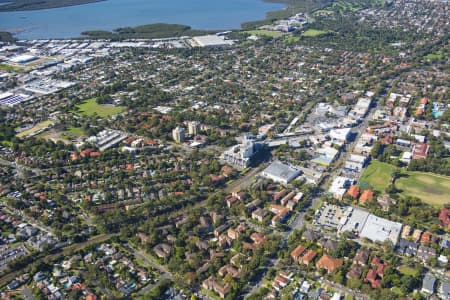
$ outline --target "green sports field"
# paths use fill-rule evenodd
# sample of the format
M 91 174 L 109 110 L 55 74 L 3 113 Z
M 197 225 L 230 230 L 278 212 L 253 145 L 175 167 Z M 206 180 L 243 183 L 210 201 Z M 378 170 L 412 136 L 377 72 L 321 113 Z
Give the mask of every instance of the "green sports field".
M 376 161 L 372 161 L 365 171 L 360 179 L 360 183 L 362 182 L 366 182 L 371 185 L 373 189 L 381 193 L 383 193 L 386 187 L 390 184 L 391 178 L 391 172 L 396 168 L 389 164 Z
M 99 117 L 104 118 L 109 117 L 120 113 L 124 111 L 125 109 L 124 107 L 120 107 L 111 105 L 101 105 L 97 103 L 95 99 L 92 98 L 87 100 L 82 103 L 77 105 L 76 108 L 76 113 L 81 115 L 88 116 L 92 116 L 96 113 Z
M 402 194 L 419 198 L 423 201 L 431 205 L 440 207 L 450 202 L 450 177 L 430 173 L 414 172 L 406 172 L 407 177 L 402 177 L 396 180 L 395 186 L 403 191 Z
M 248 30 L 250 31 L 245 31 L 243 32 L 252 35 L 260 36 L 273 37 L 277 37 L 282 35 L 282 33 L 277 31 L 261 30 Z
M 401 177 L 396 180 L 395 185 L 396 188 L 402 190 L 401 195 L 417 197 L 426 203 L 435 206 L 442 206 L 445 204 L 450 203 L 450 177 L 431 173 L 401 171 Z M 372 161 L 370 165 L 365 170 L 360 180 L 360 184 L 365 182 L 371 186 L 378 192 L 383 193 L 386 187 L 390 184 L 391 172 L 396 168 L 389 164 L 376 161 Z
M 315 37 L 321 35 L 327 34 L 328 32 L 329 31 L 325 31 L 313 29 L 309 29 L 302 33 L 302 36 L 309 37 Z

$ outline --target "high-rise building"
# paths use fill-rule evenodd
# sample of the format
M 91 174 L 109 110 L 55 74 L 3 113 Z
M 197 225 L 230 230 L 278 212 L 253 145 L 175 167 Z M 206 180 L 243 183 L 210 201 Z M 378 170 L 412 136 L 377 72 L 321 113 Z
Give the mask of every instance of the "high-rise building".
M 172 136 L 175 141 L 179 143 L 183 142 L 185 139 L 185 129 L 181 127 L 177 126 L 172 132 Z
M 188 123 L 188 131 L 189 135 L 193 136 L 197 135 L 200 129 L 200 123 L 196 121 L 192 121 Z

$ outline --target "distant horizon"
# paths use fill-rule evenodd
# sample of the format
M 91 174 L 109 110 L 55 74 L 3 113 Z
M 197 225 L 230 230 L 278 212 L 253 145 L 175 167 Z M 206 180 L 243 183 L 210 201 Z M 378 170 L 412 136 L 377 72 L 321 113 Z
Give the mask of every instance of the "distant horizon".
M 99 2 L 57 8 L 23 11 L 0 12 L 0 30 L 10 32 L 19 39 L 77 38 L 82 37 L 81 32 L 95 30 L 105 30 L 110 31 L 122 27 L 128 27 L 158 23 L 180 24 L 189 26 L 194 29 L 209 30 L 221 30 L 240 29 L 242 23 L 264 19 L 268 12 L 286 8 L 283 4 L 265 2 L 261 0 L 241 0 L 217 1 L 199 0 L 193 3 L 180 0 L 165 1 L 159 0 L 130 0 L 126 1 L 120 0 L 108 0 Z

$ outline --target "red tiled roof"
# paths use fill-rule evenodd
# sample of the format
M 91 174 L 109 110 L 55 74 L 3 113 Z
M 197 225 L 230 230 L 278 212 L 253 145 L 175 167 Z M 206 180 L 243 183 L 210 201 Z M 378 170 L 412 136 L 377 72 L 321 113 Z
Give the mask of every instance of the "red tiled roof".
M 366 282 L 370 282 L 372 287 L 373 288 L 375 289 L 380 288 L 380 282 L 377 278 L 377 273 L 372 269 L 371 268 L 368 272 L 364 281 Z
M 356 199 L 358 197 L 360 190 L 358 186 L 354 185 L 349 188 L 348 193 L 353 199 Z
M 421 99 L 420 102 L 422 104 L 427 104 L 429 101 L 429 99 L 425 97 Z
M 363 203 L 368 201 L 372 201 L 373 200 L 374 192 L 372 190 L 368 189 L 364 191 L 361 196 L 359 200 Z
M 450 227 L 450 209 L 445 208 L 441 208 L 439 216 L 439 219 L 445 226 Z
M 322 256 L 316 264 L 316 267 L 319 268 L 323 268 L 327 270 L 329 274 L 330 273 L 332 272 L 336 269 L 339 268 L 342 264 L 342 260 L 338 259 L 336 259 L 326 254 Z
M 291 253 L 291 257 L 295 260 L 297 260 L 300 256 L 306 249 L 307 248 L 302 245 L 298 245 Z
M 382 138 L 381 137 L 380 142 L 383 144 L 392 144 L 393 142 L 393 138 L 390 136 L 386 136 Z
M 426 158 L 428 153 L 429 147 L 429 145 L 425 143 L 416 143 L 413 147 L 413 159 L 417 159 Z
M 429 243 L 431 240 L 431 233 L 427 231 L 426 231 L 421 235 L 420 242 L 423 243 Z
M 309 265 L 313 259 L 317 256 L 317 252 L 314 250 L 309 250 L 302 256 L 301 261 L 304 264 Z

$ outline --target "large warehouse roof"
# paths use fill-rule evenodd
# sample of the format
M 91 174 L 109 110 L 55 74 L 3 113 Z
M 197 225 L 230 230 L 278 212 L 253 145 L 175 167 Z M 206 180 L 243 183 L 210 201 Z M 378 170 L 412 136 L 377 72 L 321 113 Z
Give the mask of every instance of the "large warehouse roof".
M 369 239 L 373 241 L 380 241 L 382 242 L 388 239 L 392 241 L 394 245 L 397 243 L 398 238 L 401 231 L 402 225 L 401 223 L 393 222 L 383 218 L 378 217 L 374 215 L 370 214 L 366 221 L 366 222 L 360 234 L 360 237 L 364 237 Z
M 202 47 L 215 46 L 220 46 L 231 45 L 234 43 L 232 42 L 233 41 L 225 40 L 221 37 L 214 35 L 204 35 L 206 36 L 201 36 L 193 37 L 192 39 L 198 46 Z

